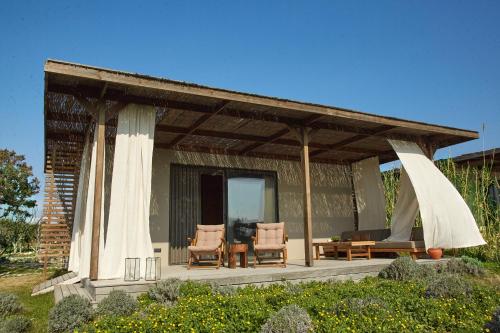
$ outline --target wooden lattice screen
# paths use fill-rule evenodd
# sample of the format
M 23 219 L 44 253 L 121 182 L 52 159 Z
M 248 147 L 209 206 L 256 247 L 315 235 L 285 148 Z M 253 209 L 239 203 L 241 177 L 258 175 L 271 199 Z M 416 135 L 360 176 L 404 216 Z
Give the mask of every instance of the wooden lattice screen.
M 57 261 L 64 264 L 69 255 L 71 240 L 71 229 L 73 221 L 76 196 L 78 185 L 79 171 L 82 152 L 81 145 L 76 143 L 66 142 L 62 145 L 54 145 L 48 148 L 46 156 L 44 205 L 43 210 L 43 217 L 40 230 L 39 251 L 39 259 L 46 263 L 50 261 Z

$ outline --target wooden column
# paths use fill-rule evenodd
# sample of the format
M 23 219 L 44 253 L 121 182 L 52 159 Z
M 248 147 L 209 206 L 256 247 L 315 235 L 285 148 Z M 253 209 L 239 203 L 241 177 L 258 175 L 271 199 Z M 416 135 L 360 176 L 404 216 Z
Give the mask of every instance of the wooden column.
M 310 181 L 309 158 L 309 129 L 303 128 L 299 130 L 302 136 L 301 163 L 303 175 L 303 205 L 304 227 L 304 235 L 305 257 L 305 265 L 311 268 L 314 264 L 313 259 L 312 232 L 312 223 L 311 200 L 311 186 Z
M 435 153 L 435 147 L 431 142 L 421 141 L 417 143 L 418 144 L 426 156 L 427 157 L 432 161 L 433 161 L 433 157 Z
M 99 256 L 100 231 L 102 200 L 104 161 L 105 137 L 105 125 L 106 115 L 104 106 L 100 105 L 98 108 L 98 117 L 96 125 L 97 137 L 96 166 L 93 210 L 92 233 L 91 254 L 90 267 L 90 272 L 89 276 L 91 280 L 97 280 L 98 276 Z
M 352 201 L 353 205 L 354 225 L 354 230 L 358 231 L 359 229 L 359 217 L 357 205 L 357 200 L 355 188 L 354 183 L 354 173 L 352 163 L 349 166 L 350 173 L 351 189 Z

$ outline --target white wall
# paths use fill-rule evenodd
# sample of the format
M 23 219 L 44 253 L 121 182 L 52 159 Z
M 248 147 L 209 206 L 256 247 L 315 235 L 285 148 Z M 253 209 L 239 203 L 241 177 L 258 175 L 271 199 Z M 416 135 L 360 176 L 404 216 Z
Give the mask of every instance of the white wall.
M 209 166 L 260 170 L 277 171 L 278 179 L 278 194 L 280 220 L 286 222 L 286 230 L 289 237 L 288 250 L 290 259 L 304 259 L 302 174 L 299 162 L 255 158 L 235 156 L 175 151 L 155 148 L 153 155 L 152 188 L 150 223 L 152 241 L 155 248 L 161 248 L 162 271 L 166 272 L 168 261 L 169 235 L 170 163 L 190 165 Z M 354 229 L 353 204 L 351 194 L 351 182 L 348 167 L 339 165 L 319 164 L 312 163 L 310 167 L 311 177 L 313 239 L 325 239 L 334 235 L 338 235 L 343 231 Z

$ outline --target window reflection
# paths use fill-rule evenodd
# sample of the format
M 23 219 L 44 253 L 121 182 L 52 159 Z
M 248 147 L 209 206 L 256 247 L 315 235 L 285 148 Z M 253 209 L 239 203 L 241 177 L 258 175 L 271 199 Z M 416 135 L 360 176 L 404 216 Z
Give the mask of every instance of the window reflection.
M 269 223 L 276 222 L 276 196 L 275 179 L 273 176 L 262 175 L 246 177 L 237 176 L 229 177 L 227 182 L 228 226 L 228 233 L 227 235 L 229 243 L 248 243 L 250 254 L 253 253 L 251 237 L 255 235 L 256 231 L 256 224 L 264 222 Z

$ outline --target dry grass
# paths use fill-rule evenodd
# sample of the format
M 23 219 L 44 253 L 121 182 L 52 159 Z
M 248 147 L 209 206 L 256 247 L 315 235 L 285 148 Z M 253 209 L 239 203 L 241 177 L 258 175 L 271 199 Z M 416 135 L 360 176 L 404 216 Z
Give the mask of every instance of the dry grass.
M 25 266 L 23 262 L 19 268 L 13 263 L 9 263 L 9 272 L 4 272 L 4 274 L 0 279 L 0 292 L 3 292 L 15 294 L 19 299 L 24 308 L 22 314 L 32 320 L 33 326 L 31 332 L 47 332 L 48 311 L 54 306 L 53 292 L 42 295 L 31 297 L 32 288 L 36 285 L 46 280 L 42 270 Z M 55 272 L 52 268 L 48 273 L 48 279 Z

